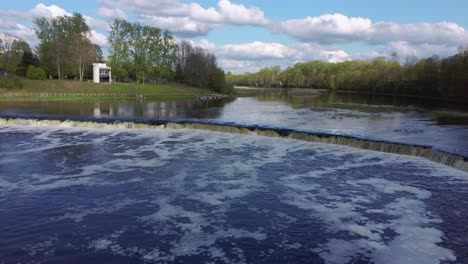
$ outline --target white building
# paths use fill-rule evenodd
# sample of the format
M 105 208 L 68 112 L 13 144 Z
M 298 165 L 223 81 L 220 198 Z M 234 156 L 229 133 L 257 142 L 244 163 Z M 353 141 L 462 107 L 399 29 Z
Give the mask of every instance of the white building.
M 93 63 L 93 82 L 98 83 L 110 83 L 112 82 L 111 75 L 111 68 L 109 67 L 104 63 Z

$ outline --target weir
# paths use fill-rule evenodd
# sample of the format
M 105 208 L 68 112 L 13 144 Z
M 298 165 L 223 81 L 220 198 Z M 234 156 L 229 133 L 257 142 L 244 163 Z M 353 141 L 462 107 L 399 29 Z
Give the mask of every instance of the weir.
M 430 146 L 409 144 L 378 140 L 367 139 L 354 136 L 330 134 L 271 127 L 254 125 L 241 125 L 233 123 L 219 123 L 210 121 L 196 120 L 169 120 L 106 118 L 78 117 L 62 116 L 38 116 L 0 115 L 0 125 L 31 126 L 50 127 L 77 128 L 110 129 L 192 129 L 237 134 L 250 134 L 261 136 L 285 138 L 304 141 L 347 146 L 360 149 L 420 157 L 464 171 L 468 172 L 468 157 L 447 152 L 435 149 Z

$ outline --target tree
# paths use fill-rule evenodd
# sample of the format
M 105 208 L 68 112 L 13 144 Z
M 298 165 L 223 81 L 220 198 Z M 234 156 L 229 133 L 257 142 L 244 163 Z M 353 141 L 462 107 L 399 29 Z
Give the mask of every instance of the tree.
M 54 70 L 60 80 L 67 76 L 78 76 L 81 82 L 83 79 L 85 67 L 92 61 L 92 51 L 94 47 L 90 40 L 90 31 L 89 27 L 86 23 L 84 17 L 80 14 L 76 13 L 71 16 L 62 16 L 51 19 L 43 18 L 38 18 L 34 20 L 35 30 L 39 40 L 38 52 L 42 67 L 51 75 Z
M 109 45 L 110 61 L 110 65 L 113 70 L 113 75 L 116 80 L 123 77 L 127 77 L 128 73 L 125 69 L 125 65 L 129 64 L 129 51 L 130 47 L 129 40 L 129 36 L 131 28 L 131 24 L 124 20 L 120 19 L 115 19 L 110 26 L 111 29 L 109 33 Z
M 93 59 L 92 60 L 93 62 L 97 62 L 101 63 L 104 62 L 104 59 L 102 50 L 100 46 L 96 44 L 93 44 L 92 54 L 91 55 Z
M 117 79 L 128 75 L 135 78 L 137 82 L 144 82 L 148 79 L 159 81 L 163 79 L 175 80 L 190 85 L 202 87 L 208 87 L 212 89 L 225 89 L 227 86 L 225 80 L 225 74 L 218 66 L 215 56 L 198 47 L 194 47 L 188 42 L 182 41 L 179 45 L 171 33 L 167 31 L 162 31 L 160 28 L 143 25 L 138 22 L 130 23 L 124 20 L 116 19 L 110 24 L 109 41 L 110 62 L 113 69 L 113 74 Z
M 31 52 L 31 49 L 28 43 L 22 40 L 13 37 L 7 34 L 5 39 L 0 45 L 0 51 L 4 51 L 3 52 L 0 57 L 0 67 L 5 69 L 11 72 L 17 72 L 17 67 L 20 62 L 22 57 L 25 52 Z
M 86 51 L 94 48 L 89 39 L 90 37 L 90 28 L 86 23 L 84 17 L 78 13 L 74 13 L 70 19 L 71 25 L 71 38 L 74 43 L 75 48 L 74 52 L 75 56 L 75 62 L 78 66 L 78 70 L 79 80 L 83 81 L 84 70 L 85 66 L 86 58 Z
M 37 67 L 39 66 L 39 60 L 37 56 L 29 50 L 24 52 L 21 58 L 21 60 L 17 67 L 16 74 L 23 77 L 26 77 L 26 73 L 30 65 Z
M 63 68 L 62 61 L 65 56 L 64 51 L 64 47 L 66 44 L 64 30 L 64 19 L 59 17 L 49 20 L 44 17 L 42 18 L 36 18 L 34 21 L 36 34 L 39 40 L 39 45 L 38 49 L 40 54 L 40 59 L 42 63 L 47 63 L 46 67 L 51 74 L 54 69 L 57 73 L 58 79 L 62 79 L 63 73 Z
M 37 80 L 42 80 L 46 79 L 46 75 L 44 71 L 40 68 L 36 68 L 35 66 L 31 65 L 29 65 L 26 76 L 27 76 L 28 79 Z
M 177 43 L 172 35 L 169 31 L 164 31 L 162 35 L 161 42 L 161 48 L 157 49 L 157 53 L 153 55 L 157 58 L 159 63 L 156 68 L 157 74 L 160 80 L 161 78 L 172 79 L 174 76 L 174 69 L 176 62 L 177 57 L 176 56 L 176 52 L 178 47 Z
M 394 51 L 394 52 L 391 53 L 391 57 L 393 62 L 395 62 L 395 63 L 399 61 L 399 57 L 398 53 Z
M 10 71 L 14 71 L 11 69 L 12 47 L 13 43 L 16 39 L 14 37 L 6 33 L 4 38 L 0 43 L 0 51 L 2 51 L 2 57 L 1 64 L 2 68 L 8 69 Z
M 218 92 L 225 91 L 228 87 L 226 81 L 226 76 L 223 70 L 218 67 L 216 57 L 212 54 L 201 48 L 192 46 L 189 42 L 184 41 L 179 44 L 177 52 L 177 57 L 175 78 L 178 81 L 189 85 L 201 87 L 206 87 Z

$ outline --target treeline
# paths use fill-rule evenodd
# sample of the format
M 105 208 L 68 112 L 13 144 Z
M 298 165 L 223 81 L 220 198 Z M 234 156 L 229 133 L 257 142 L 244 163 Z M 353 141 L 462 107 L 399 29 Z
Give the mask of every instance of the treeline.
M 92 63 L 102 61 L 103 59 L 101 48 L 97 45 L 92 43 L 90 39 L 91 35 L 90 29 L 85 20 L 82 14 L 75 13 L 71 16 L 62 16 L 51 19 L 43 18 L 39 18 L 34 20 L 36 34 L 39 40 L 39 44 L 37 48 L 41 68 L 49 75 L 59 79 L 68 79 L 75 78 L 83 81 L 85 74 L 89 79 L 92 75 Z
M 28 43 L 12 36 L 4 33 L 0 39 L 0 68 L 12 73 L 15 73 L 19 76 L 25 77 L 29 66 L 34 65 L 32 66 L 39 67 L 39 61 L 38 57 L 34 54 Z
M 45 74 L 43 70 L 39 68 L 39 59 L 33 52 L 28 43 L 10 35 L 5 33 L 0 33 L 0 88 L 11 89 L 17 89 L 22 88 L 22 83 L 17 76 L 26 77 L 33 79 L 45 79 Z
M 162 31 L 161 29 L 140 24 L 139 22 L 131 23 L 125 20 L 117 19 L 110 25 L 111 29 L 109 39 L 110 66 L 112 67 L 112 75 L 118 82 L 126 78 L 132 78 L 143 83 L 148 80 L 163 79 L 173 79 L 174 66 L 176 62 L 177 43 L 172 34 L 167 31 Z
M 188 42 L 182 41 L 179 45 L 177 56 L 177 61 L 175 73 L 175 80 L 179 82 L 194 86 L 203 87 L 207 87 L 217 92 L 229 92 L 233 89 L 227 85 L 225 73 L 222 69 L 218 67 L 216 57 L 212 54 L 199 47 L 195 47 Z
M 119 81 L 129 78 L 134 79 L 138 82 L 155 82 L 176 81 L 194 86 L 209 88 L 219 92 L 226 91 L 227 87 L 224 71 L 218 67 L 216 57 L 208 52 L 198 47 L 194 47 L 188 42 L 177 43 L 173 36 L 170 32 L 154 27 L 143 25 L 138 22 L 131 23 L 125 20 L 119 19 L 115 19 L 110 26 L 111 28 L 109 39 L 110 66 L 112 67 L 112 73 L 114 78 Z
M 282 71 L 279 66 L 263 69 L 256 73 L 250 73 L 239 75 L 228 75 L 228 81 L 236 85 L 266 87 L 301 88 L 312 88 L 336 90 L 344 90 L 377 93 L 386 93 L 398 95 L 443 96 L 452 97 L 463 97 L 468 99 L 468 48 L 460 48 L 458 54 L 442 59 L 436 56 L 419 60 L 413 57 L 408 57 L 403 65 L 399 63 L 398 55 L 394 52 L 392 59 L 378 58 L 368 61 L 348 61 L 340 63 L 332 63 L 317 61 L 298 63 Z
M 170 32 L 136 22 L 130 22 L 120 19 L 114 19 L 110 25 L 109 39 L 109 59 L 108 63 L 112 68 L 113 81 L 136 81 L 140 83 L 177 81 L 188 85 L 211 89 L 218 92 L 228 92 L 232 90 L 227 84 L 224 71 L 218 66 L 216 56 L 185 41 L 178 43 Z M 92 62 L 104 62 L 103 53 L 99 46 L 91 42 L 91 31 L 82 14 L 76 13 L 70 16 L 62 16 L 50 19 L 40 18 L 34 20 L 35 28 L 39 43 L 34 52 L 25 41 L 6 38 L 11 41 L 3 43 L 0 40 L 0 69 L 26 77 L 30 66 L 35 67 L 30 70 L 30 77 L 36 79 L 50 78 L 83 80 L 92 78 Z

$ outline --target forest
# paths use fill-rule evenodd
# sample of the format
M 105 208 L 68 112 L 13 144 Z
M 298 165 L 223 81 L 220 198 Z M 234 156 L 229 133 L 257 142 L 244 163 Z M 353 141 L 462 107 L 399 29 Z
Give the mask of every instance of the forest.
M 143 25 L 138 22 L 131 23 L 125 20 L 119 19 L 115 19 L 112 23 L 109 38 L 109 53 L 110 65 L 113 70 L 113 76 L 118 81 L 131 78 L 142 84 L 146 81 L 158 82 L 165 81 L 175 81 L 189 85 L 199 87 L 209 88 L 217 92 L 225 92 L 229 90 L 224 71 L 218 66 L 216 56 L 199 47 L 195 47 L 190 43 L 186 41 L 182 41 L 178 43 L 170 32 L 154 27 Z
M 156 83 L 175 81 L 192 86 L 207 88 L 217 92 L 229 92 L 224 71 L 218 66 L 216 56 L 185 41 L 177 42 L 172 34 L 159 28 L 119 19 L 115 19 L 110 23 L 108 64 L 112 67 L 112 73 L 114 81 L 125 82 L 135 81 L 139 83 L 151 82 Z M 76 13 L 70 16 L 61 16 L 50 19 L 44 18 L 34 19 L 35 31 L 39 41 L 38 46 L 32 49 L 27 42 L 9 35 L 0 39 L 0 68 L 21 77 L 26 77 L 30 79 L 41 79 L 52 78 L 62 80 L 66 79 L 82 81 L 92 79 L 92 63 L 105 61 L 101 47 L 91 42 L 91 31 L 82 14 Z
M 3 34 L 0 40 L 0 68 L 6 71 L 17 75 L 22 77 L 26 77 L 27 72 L 31 65 L 32 66 L 37 69 L 39 65 L 39 59 L 27 42 L 13 37 L 7 34 Z
M 228 74 L 227 80 L 235 85 L 246 86 L 295 88 L 309 88 L 391 94 L 396 95 L 410 95 L 456 97 L 462 97 L 468 100 L 468 47 L 460 47 L 457 54 L 446 58 L 435 56 L 418 60 L 414 57 L 406 57 L 404 63 L 400 63 L 397 53 L 393 53 L 390 59 L 381 57 L 366 61 L 347 61 L 339 63 L 331 63 L 320 61 L 314 61 L 298 63 L 284 70 L 277 66 L 262 69 L 258 72 L 238 75 Z
M 113 81 L 122 82 L 135 81 L 139 83 L 162 83 L 174 81 L 191 86 L 207 88 L 217 92 L 230 92 L 232 85 L 267 87 L 296 88 L 309 88 L 403 95 L 440 96 L 447 97 L 468 98 L 468 47 L 460 46 L 457 54 L 444 58 L 436 56 L 420 59 L 411 56 L 401 60 L 395 52 L 389 58 L 381 57 L 370 60 L 357 60 L 332 63 L 321 61 L 300 62 L 284 70 L 277 66 L 264 68 L 257 72 L 238 75 L 226 74 L 219 66 L 215 55 L 186 41 L 177 42 L 171 33 L 159 28 L 115 18 L 110 24 L 108 55 L 108 63 L 112 68 Z M 91 31 L 82 14 L 75 13 L 70 16 L 62 16 L 51 19 L 39 18 L 34 20 L 35 29 L 39 42 L 37 47 L 31 48 L 26 41 L 9 36 L 1 38 L 0 43 L 0 68 L 17 75 L 31 79 L 43 79 L 47 78 L 81 80 L 92 79 L 92 63 L 105 61 L 101 47 L 91 42 Z

